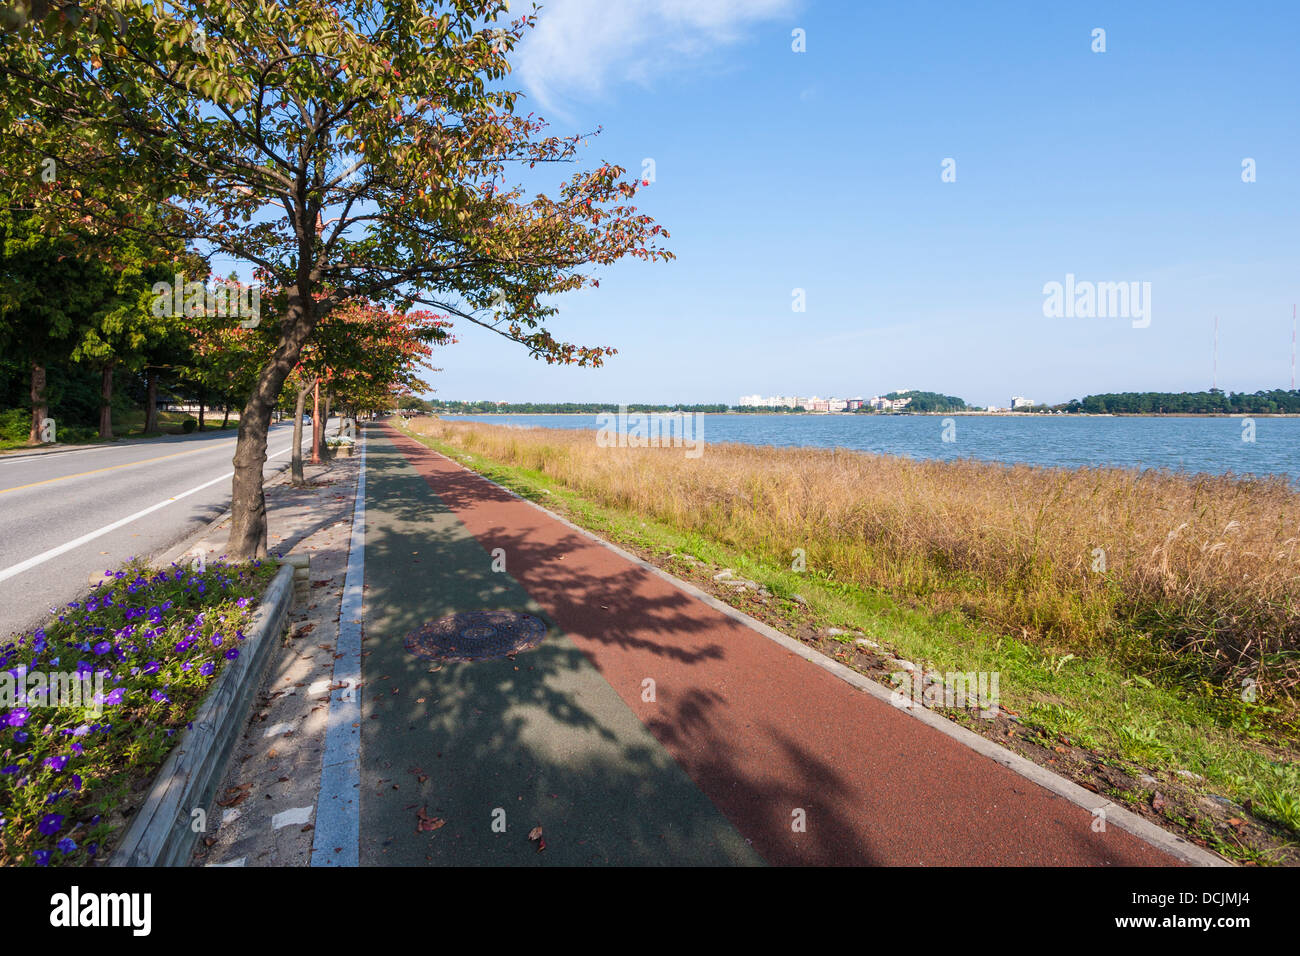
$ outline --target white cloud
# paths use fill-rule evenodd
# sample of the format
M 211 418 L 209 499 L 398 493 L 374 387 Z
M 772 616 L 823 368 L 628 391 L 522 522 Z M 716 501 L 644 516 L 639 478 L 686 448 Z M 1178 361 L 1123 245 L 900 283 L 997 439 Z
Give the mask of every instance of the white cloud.
M 790 13 L 794 0 L 543 0 L 535 29 L 528 31 L 514 56 L 516 74 L 532 98 L 545 109 L 558 110 L 566 99 L 601 96 L 612 83 L 631 82 L 647 87 L 657 75 L 695 65 L 712 51 L 743 39 L 752 24 Z

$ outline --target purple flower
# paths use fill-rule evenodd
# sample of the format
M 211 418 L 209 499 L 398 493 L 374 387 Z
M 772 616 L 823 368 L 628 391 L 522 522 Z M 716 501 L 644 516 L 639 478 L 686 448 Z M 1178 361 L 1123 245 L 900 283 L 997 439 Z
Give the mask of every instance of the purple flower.
M 227 660 L 232 660 L 236 659 L 239 655 L 239 650 L 232 648 L 227 650 L 224 655 Z
M 0 774 L 9 775 L 13 774 L 19 771 L 19 766 L 15 764 L 11 764 L 0 768 Z
M 211 642 L 213 647 L 219 647 L 223 644 L 223 639 L 222 635 L 218 633 L 213 635 Z
M 39 832 L 47 836 L 54 835 L 61 828 L 65 818 L 64 814 L 47 814 L 39 823 L 38 828 Z
M 144 666 L 143 673 L 146 675 L 152 675 L 159 672 L 161 665 L 159 661 L 150 661 Z
M 204 663 L 200 669 L 200 674 L 203 676 L 211 676 L 215 670 L 215 665 L 210 661 Z
M 64 754 L 52 757 L 46 758 L 44 762 L 45 766 L 53 769 L 55 773 L 61 772 L 66 766 L 70 758 Z
M 74 774 L 70 776 L 73 787 L 73 790 L 79 792 L 83 785 L 83 779 L 78 775 Z
M 25 731 L 14 731 L 14 740 L 18 743 L 25 743 L 29 738 L 29 734 Z
M 112 647 L 111 642 L 105 641 L 95 645 L 94 652 L 98 655 L 102 655 L 108 653 Z
M 7 717 L 7 725 L 11 727 L 20 727 L 24 725 L 30 716 L 30 711 L 25 708 L 17 708 L 10 711 Z
M 153 690 L 150 695 L 153 700 L 157 702 L 168 702 L 168 696 L 159 690 Z
M 50 851 L 44 850 L 35 850 L 34 855 L 35 861 L 38 866 L 48 866 L 51 854 Z
M 69 837 L 65 837 L 58 842 L 57 847 L 64 855 L 69 854 L 77 849 L 76 843 Z

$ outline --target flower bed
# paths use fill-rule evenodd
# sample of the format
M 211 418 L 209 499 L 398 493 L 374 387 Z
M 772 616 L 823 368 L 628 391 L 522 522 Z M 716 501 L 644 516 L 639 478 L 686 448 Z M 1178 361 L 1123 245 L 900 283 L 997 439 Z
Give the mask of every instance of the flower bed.
M 272 561 L 236 567 L 217 560 L 202 571 L 176 565 L 159 572 L 135 564 L 107 573 L 86 603 L 72 602 L 43 627 L 0 646 L 0 865 L 85 865 L 105 856 L 122 824 L 121 809 L 136 784 L 148 779 L 165 759 L 177 732 L 186 728 L 204 694 L 227 661 L 236 659 L 261 595 L 277 569 Z

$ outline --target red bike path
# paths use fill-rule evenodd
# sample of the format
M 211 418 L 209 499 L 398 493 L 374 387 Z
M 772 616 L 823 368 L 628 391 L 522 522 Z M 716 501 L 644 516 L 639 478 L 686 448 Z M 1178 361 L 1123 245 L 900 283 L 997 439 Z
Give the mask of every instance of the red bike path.
M 822 669 L 535 507 L 388 426 L 382 431 L 485 550 L 506 549 L 510 573 L 581 651 L 702 792 L 768 863 L 790 865 L 1178 865 L 1178 860 L 1114 825 L 1096 832 L 1092 814 Z M 646 678 L 654 680 L 654 701 L 642 699 Z

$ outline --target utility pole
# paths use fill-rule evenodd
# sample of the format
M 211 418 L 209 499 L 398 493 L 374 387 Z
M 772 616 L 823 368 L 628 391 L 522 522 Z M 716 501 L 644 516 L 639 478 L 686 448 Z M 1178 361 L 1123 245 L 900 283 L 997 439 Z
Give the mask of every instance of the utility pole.
M 1216 315 L 1214 319 L 1213 356 L 1212 391 L 1217 387 L 1217 353 L 1218 339 L 1219 317 Z
M 311 464 L 321 464 L 320 451 L 320 438 L 323 428 L 319 420 L 320 416 L 319 387 L 319 377 L 313 388 L 313 414 L 312 418 L 313 430 Z

